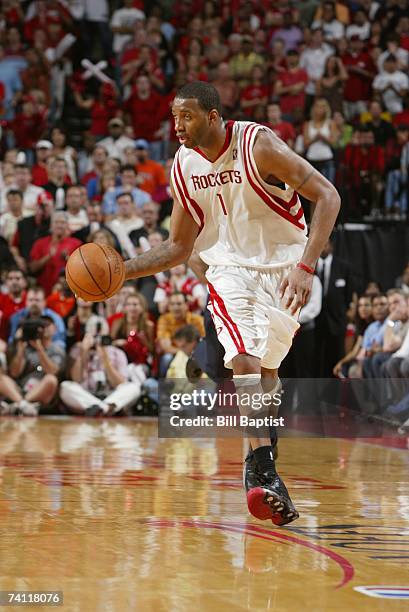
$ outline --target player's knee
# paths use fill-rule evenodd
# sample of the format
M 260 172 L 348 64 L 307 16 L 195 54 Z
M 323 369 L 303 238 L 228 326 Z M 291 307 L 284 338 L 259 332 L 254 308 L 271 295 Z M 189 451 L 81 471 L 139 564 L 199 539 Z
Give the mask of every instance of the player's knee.
M 261 375 L 261 371 L 260 358 L 251 355 L 245 354 L 239 354 L 232 359 L 232 363 L 234 375 L 259 374 Z

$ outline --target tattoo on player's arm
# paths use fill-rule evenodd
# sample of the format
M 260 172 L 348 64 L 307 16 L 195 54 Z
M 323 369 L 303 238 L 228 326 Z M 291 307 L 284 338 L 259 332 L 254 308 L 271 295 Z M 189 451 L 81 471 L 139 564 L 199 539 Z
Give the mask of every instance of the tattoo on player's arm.
M 176 265 L 175 259 L 175 255 L 170 249 L 168 245 L 165 243 L 144 253 L 135 258 L 125 261 L 125 278 L 128 279 L 143 277 L 152 275 Z
M 299 189 L 307 183 L 310 178 L 315 172 L 315 171 L 313 168 L 310 172 L 303 180 L 295 189 L 295 191 L 299 191 Z

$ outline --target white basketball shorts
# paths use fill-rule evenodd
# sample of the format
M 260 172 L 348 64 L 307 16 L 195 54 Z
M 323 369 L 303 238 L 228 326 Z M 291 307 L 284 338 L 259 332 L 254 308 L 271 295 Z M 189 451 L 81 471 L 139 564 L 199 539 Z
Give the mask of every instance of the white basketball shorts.
M 283 303 L 279 296 L 279 289 L 282 281 L 295 266 L 291 265 L 270 270 L 228 266 L 210 266 L 206 273 L 209 290 L 209 298 L 208 307 L 215 325 L 218 338 L 225 350 L 224 360 L 226 368 L 232 368 L 232 360 L 236 355 L 244 353 L 261 358 L 261 366 L 271 369 L 277 369 L 290 349 L 295 332 L 299 328 L 298 313 L 294 316 L 284 308 Z

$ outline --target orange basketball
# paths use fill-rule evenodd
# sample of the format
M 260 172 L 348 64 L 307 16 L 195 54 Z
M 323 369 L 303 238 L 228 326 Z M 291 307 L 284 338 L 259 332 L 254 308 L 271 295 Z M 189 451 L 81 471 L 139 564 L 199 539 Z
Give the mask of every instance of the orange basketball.
M 110 297 L 120 289 L 123 283 L 125 274 L 125 268 L 123 260 L 117 251 L 110 246 L 93 243 L 87 243 L 76 249 L 70 256 L 66 265 L 66 280 L 73 293 L 77 296 L 85 300 L 92 302 L 102 301 Z

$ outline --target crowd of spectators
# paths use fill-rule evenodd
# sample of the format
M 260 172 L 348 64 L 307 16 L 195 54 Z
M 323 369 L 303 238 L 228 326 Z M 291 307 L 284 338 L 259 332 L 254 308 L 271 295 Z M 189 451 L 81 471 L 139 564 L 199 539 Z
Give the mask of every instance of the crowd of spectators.
M 207 291 L 186 266 L 126 284 L 119 295 L 96 307 L 73 297 L 62 274 L 69 254 L 87 240 L 112 245 L 127 259 L 160 243 L 167 238 L 172 202 L 169 186 L 170 166 L 178 145 L 169 108 L 177 87 L 196 79 L 212 82 L 220 94 L 226 119 L 253 120 L 268 126 L 339 188 L 343 201 L 342 222 L 376 218 L 402 224 L 407 215 L 409 155 L 409 1 L 401 0 L 372 1 L 270 0 L 175 1 L 108 0 L 2 0 L 0 12 L 0 106 L 1 128 L 0 210 L 0 325 L 2 368 L 0 376 L 1 412 L 31 414 L 46 406 L 64 405 L 68 411 L 91 414 L 120 414 L 143 395 L 154 398 L 156 377 L 175 371 L 204 332 L 203 319 Z M 344 348 L 325 360 L 335 375 L 368 375 L 374 361 L 377 375 L 388 367 L 372 356 L 361 319 L 353 328 L 351 315 Z M 303 315 L 297 342 L 311 350 L 310 336 L 329 288 L 316 276 L 313 301 Z M 369 303 L 367 294 L 351 303 L 378 323 L 379 301 L 391 300 L 389 294 Z M 393 360 L 397 347 L 377 338 L 376 345 Z M 337 331 L 337 346 L 344 342 L 345 330 Z M 387 321 L 397 321 L 390 303 Z

